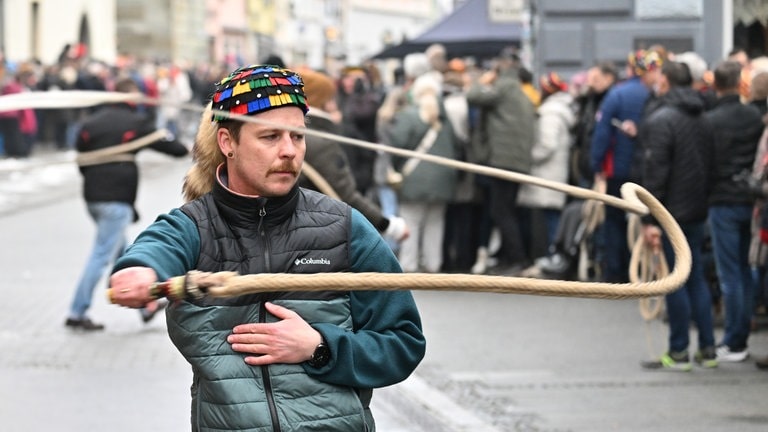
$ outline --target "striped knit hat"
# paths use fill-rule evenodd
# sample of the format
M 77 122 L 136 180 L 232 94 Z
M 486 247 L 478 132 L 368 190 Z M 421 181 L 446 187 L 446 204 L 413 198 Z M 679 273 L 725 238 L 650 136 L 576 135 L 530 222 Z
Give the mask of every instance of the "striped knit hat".
M 553 72 L 549 72 L 548 74 L 541 76 L 539 81 L 540 87 L 543 92 L 547 94 L 552 94 L 560 91 L 564 92 L 568 90 L 568 86 L 566 82 L 563 81 L 557 73 Z
M 306 114 L 308 110 L 303 81 L 298 74 L 290 70 L 271 65 L 251 65 L 239 68 L 217 83 L 212 102 L 213 109 L 239 115 L 252 115 L 274 108 L 293 105 L 299 107 Z M 228 119 L 226 114 L 213 113 L 212 120 L 217 122 Z

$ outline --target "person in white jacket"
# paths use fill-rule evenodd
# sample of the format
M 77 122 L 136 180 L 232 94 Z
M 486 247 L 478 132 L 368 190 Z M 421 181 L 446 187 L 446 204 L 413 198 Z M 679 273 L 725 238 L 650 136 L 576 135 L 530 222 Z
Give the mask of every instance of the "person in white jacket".
M 176 65 L 167 65 L 157 68 L 157 86 L 159 99 L 163 102 L 168 102 L 158 106 L 157 124 L 158 128 L 167 128 L 175 137 L 184 131 L 187 125 L 182 124 L 182 111 L 177 104 L 191 101 L 193 94 L 189 79 L 186 71 Z
M 565 82 L 554 71 L 540 77 L 539 82 L 543 101 L 538 110 L 538 119 L 537 136 L 532 151 L 533 166 L 530 174 L 536 177 L 563 183 L 567 183 L 569 170 L 569 154 L 572 140 L 571 130 L 575 123 L 576 117 L 573 108 L 573 99 Z M 548 248 L 552 247 L 559 222 L 562 209 L 567 201 L 565 193 L 523 183 L 518 196 L 518 205 L 521 210 L 521 225 L 528 223 L 528 227 L 520 231 L 524 233 L 533 233 L 530 223 L 533 219 L 530 214 L 535 210 L 541 211 L 546 227 L 546 244 Z M 528 244 L 535 243 L 535 239 L 531 238 Z

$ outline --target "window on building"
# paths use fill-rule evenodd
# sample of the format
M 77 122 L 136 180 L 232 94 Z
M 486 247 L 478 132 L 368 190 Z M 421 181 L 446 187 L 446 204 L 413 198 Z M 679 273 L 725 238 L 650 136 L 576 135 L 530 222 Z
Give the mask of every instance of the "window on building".
M 635 15 L 637 19 L 642 20 L 665 19 L 700 18 L 703 16 L 703 0 L 635 0 Z

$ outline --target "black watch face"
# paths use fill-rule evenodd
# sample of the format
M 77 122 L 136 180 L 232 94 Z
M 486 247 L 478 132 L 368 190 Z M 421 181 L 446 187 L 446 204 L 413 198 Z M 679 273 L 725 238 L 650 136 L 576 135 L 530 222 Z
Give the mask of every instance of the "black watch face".
M 309 363 L 314 367 L 321 367 L 326 365 L 330 360 L 330 351 L 328 347 L 324 344 L 320 344 L 316 349 Z

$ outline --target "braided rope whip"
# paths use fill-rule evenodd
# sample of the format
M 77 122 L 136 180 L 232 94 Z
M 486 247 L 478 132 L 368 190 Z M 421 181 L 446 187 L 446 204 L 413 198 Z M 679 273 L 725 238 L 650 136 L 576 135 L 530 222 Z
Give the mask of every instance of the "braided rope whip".
M 521 183 L 526 183 L 563 192 L 582 199 L 596 200 L 632 213 L 653 215 L 669 238 L 675 254 L 675 266 L 667 276 L 656 280 L 621 284 L 551 280 L 498 276 L 483 276 L 462 274 L 380 273 L 259 274 L 241 275 L 230 272 L 208 273 L 194 271 L 154 285 L 150 290 L 152 295 L 176 298 L 205 295 L 217 297 L 227 297 L 259 292 L 341 290 L 428 290 L 528 294 L 532 295 L 612 299 L 644 298 L 664 295 L 678 288 L 687 280 L 691 265 L 691 252 L 680 227 L 660 202 L 641 186 L 631 183 L 624 184 L 621 189 L 622 198 L 595 192 L 591 190 L 527 175 L 364 141 L 315 130 L 275 124 L 258 118 L 211 110 L 213 114 L 227 115 L 236 120 L 275 127 L 293 132 L 320 137 L 374 151 L 381 151 L 400 156 L 414 158 L 466 171 Z M 39 92 L 0 96 L 0 111 L 24 108 L 54 108 L 91 106 L 99 104 L 128 101 L 156 105 L 167 105 L 202 113 L 206 108 L 195 104 L 166 102 L 136 94 L 119 94 L 108 92 L 66 91 L 49 94 Z
M 691 253 L 682 231 L 667 210 L 646 190 L 635 184 L 628 183 L 622 186 L 622 195 L 630 201 L 637 200 L 646 205 L 667 234 L 675 252 L 676 258 L 674 269 L 665 277 L 657 280 L 619 284 L 595 282 L 581 282 L 498 276 L 483 276 L 464 274 L 378 273 L 338 273 L 292 274 L 275 273 L 240 275 L 234 272 L 218 272 L 214 273 L 194 271 L 154 285 L 149 292 L 155 297 L 167 297 L 175 300 L 205 296 L 218 297 L 230 297 L 263 292 L 286 291 L 320 291 L 329 290 L 352 291 L 381 290 L 416 290 L 461 291 L 607 299 L 623 299 L 662 296 L 676 289 L 688 279 L 691 263 Z

